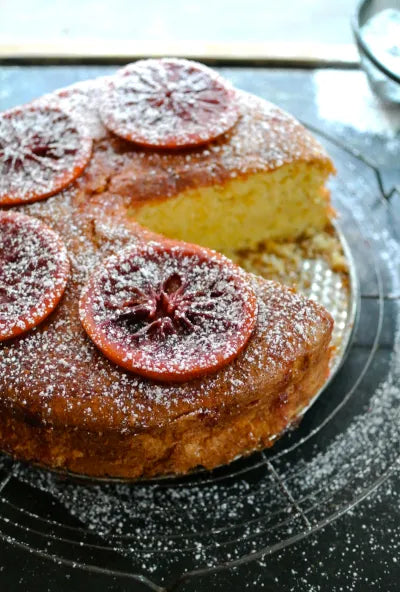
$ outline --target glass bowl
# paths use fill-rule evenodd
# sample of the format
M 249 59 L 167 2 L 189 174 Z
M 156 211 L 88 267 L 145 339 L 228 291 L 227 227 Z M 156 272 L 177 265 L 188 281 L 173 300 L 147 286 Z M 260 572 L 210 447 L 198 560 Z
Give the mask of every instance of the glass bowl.
M 358 5 L 353 19 L 352 26 L 360 57 L 362 67 L 366 73 L 371 87 L 381 99 L 389 102 L 400 103 L 400 33 L 397 38 L 393 34 L 396 26 L 400 29 L 400 0 L 362 0 Z M 393 27 L 391 40 L 388 26 Z

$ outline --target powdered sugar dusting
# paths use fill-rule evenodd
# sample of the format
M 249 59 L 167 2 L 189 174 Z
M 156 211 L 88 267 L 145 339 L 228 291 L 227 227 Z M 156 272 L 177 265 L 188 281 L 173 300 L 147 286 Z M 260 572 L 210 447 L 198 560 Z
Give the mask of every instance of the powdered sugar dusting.
M 11 110 L 0 115 L 0 203 L 9 204 L 43 198 L 60 190 L 76 178 L 83 170 L 90 158 L 92 143 L 90 139 L 82 136 L 70 116 L 58 109 L 41 104 Z
M 178 147 L 203 144 L 227 131 L 237 121 L 238 113 L 234 92 L 221 77 L 206 67 L 188 60 L 168 59 L 139 61 L 123 69 L 120 74 L 111 79 L 101 101 L 101 116 L 106 126 L 121 137 L 144 145 L 166 147 Z
M 34 102 L 36 104 L 52 104 L 70 114 L 82 130 L 90 137 L 97 140 L 104 138 L 108 133 L 101 121 L 97 107 L 100 97 L 109 81 L 109 77 L 103 77 L 95 80 L 82 81 L 44 96 Z
M 23 332 L 36 325 L 53 310 L 64 291 L 68 276 L 69 264 L 66 248 L 56 234 L 37 220 L 20 214 L 0 212 L 0 341 Z

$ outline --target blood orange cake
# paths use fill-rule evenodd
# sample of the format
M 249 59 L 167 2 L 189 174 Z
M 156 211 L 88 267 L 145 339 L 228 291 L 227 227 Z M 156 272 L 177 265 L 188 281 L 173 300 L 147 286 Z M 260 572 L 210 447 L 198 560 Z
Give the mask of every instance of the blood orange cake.
M 140 477 L 184 473 L 200 465 L 209 469 L 272 443 L 299 415 L 327 379 L 333 318 L 321 306 L 276 283 L 248 273 L 214 250 L 252 247 L 264 239 L 296 237 L 325 228 L 331 214 L 325 182 L 334 167 L 322 148 L 298 122 L 275 106 L 237 90 L 208 68 L 186 60 L 145 60 L 121 69 L 115 76 L 72 86 L 0 115 L 0 448 L 18 458 L 50 467 L 95 476 Z

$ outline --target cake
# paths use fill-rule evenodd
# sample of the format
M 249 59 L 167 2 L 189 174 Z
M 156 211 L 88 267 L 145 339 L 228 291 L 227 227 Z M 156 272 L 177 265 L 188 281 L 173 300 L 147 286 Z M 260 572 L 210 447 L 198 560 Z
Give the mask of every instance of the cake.
M 209 469 L 269 445 L 295 421 L 328 378 L 333 319 L 320 305 L 281 285 L 245 272 L 217 251 L 255 246 L 260 240 L 295 238 L 305 232 L 323 230 L 331 215 L 328 192 L 323 185 L 334 167 L 322 148 L 302 126 L 276 106 L 232 88 L 206 67 L 182 60 L 149 60 L 128 66 L 113 77 L 81 83 L 0 115 L 0 376 L 0 448 L 19 459 L 86 475 L 134 478 L 185 473 L 199 466 Z

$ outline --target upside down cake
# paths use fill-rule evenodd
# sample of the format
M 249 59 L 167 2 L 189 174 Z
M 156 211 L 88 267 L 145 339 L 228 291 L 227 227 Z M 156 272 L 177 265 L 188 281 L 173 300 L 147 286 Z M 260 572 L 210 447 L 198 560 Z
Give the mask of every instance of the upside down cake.
M 140 477 L 184 473 L 198 466 L 211 468 L 268 445 L 298 417 L 328 377 L 333 320 L 325 309 L 284 286 L 246 272 L 219 252 L 254 246 L 263 239 L 292 238 L 324 228 L 331 214 L 325 181 L 335 168 L 319 144 L 298 122 L 272 104 L 233 88 L 210 69 L 186 60 L 163 59 L 137 61 L 109 77 L 74 85 L 0 115 L 0 448 L 18 458 L 50 467 L 95 476 Z

